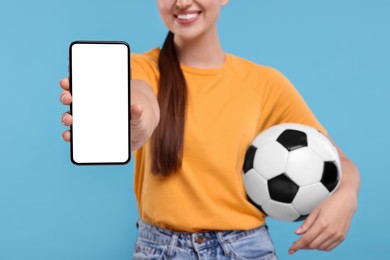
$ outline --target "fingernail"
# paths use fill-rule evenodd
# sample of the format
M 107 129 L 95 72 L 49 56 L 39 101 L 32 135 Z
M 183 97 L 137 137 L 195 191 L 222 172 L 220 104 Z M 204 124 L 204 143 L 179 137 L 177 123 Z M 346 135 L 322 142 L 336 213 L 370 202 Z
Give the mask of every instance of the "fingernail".
M 66 123 L 66 121 L 68 117 L 66 116 L 65 115 L 62 119 L 62 124 L 65 125 Z
M 290 249 L 288 252 L 290 254 L 294 254 L 295 252 L 295 251 Z
M 61 99 L 61 100 L 63 103 L 65 99 L 65 95 L 62 95 L 60 99 Z
M 303 228 L 301 227 L 299 227 L 296 231 L 297 234 L 300 234 L 302 232 Z

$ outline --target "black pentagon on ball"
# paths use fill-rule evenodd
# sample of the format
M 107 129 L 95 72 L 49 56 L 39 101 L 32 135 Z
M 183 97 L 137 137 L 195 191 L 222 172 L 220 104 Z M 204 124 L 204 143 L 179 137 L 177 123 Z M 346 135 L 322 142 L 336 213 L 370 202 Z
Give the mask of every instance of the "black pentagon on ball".
M 299 187 L 296 183 L 291 180 L 287 175 L 283 174 L 281 174 L 269 180 L 268 181 L 268 188 L 271 199 L 275 201 L 287 203 L 291 203 L 294 199 L 294 198 L 298 191 Z
M 255 146 L 251 145 L 247 150 L 244 161 L 243 170 L 244 174 L 249 171 L 249 170 L 253 168 L 253 163 L 254 159 L 257 149 Z
M 332 192 L 338 184 L 340 176 L 338 169 L 335 162 L 333 161 L 328 161 L 324 162 L 324 167 L 323 174 L 321 179 L 321 183 L 327 188 L 329 192 Z
M 289 151 L 290 151 L 304 147 L 308 146 L 307 136 L 304 132 L 296 130 L 288 129 L 281 133 L 277 139 L 277 141 L 281 144 Z

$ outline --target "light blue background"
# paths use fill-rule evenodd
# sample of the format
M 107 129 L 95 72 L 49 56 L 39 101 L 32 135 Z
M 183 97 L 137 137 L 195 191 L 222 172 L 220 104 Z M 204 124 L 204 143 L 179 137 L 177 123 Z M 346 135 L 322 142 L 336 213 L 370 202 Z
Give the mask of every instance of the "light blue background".
M 68 44 L 77 39 L 100 40 L 124 40 L 130 43 L 134 52 L 143 52 L 162 43 L 167 30 L 160 21 L 155 1 L 113 0 L 51 0 L 21 1 L 16 0 L 0 2 L 0 86 L 1 90 L 0 167 L 0 260 L 7 260 L 85 260 L 130 259 L 136 235 L 137 208 L 133 194 L 133 165 L 110 167 L 78 167 L 71 164 L 69 157 L 69 145 L 62 141 L 61 134 L 65 129 L 60 123 L 60 115 L 68 109 L 59 103 L 60 88 L 57 81 L 67 75 Z M 290 244 L 298 238 L 293 232 L 298 224 L 269 220 L 270 230 L 281 259 L 390 259 L 388 247 L 389 220 L 389 146 L 390 50 L 390 2 L 386 0 L 337 0 L 317 1 L 307 0 L 285 1 L 232 0 L 224 10 L 220 22 L 220 33 L 224 48 L 229 52 L 262 64 L 273 66 L 282 71 L 293 83 L 345 153 L 356 162 L 361 171 L 362 183 L 358 209 L 346 241 L 333 252 L 302 251 L 290 257 L 287 252 Z

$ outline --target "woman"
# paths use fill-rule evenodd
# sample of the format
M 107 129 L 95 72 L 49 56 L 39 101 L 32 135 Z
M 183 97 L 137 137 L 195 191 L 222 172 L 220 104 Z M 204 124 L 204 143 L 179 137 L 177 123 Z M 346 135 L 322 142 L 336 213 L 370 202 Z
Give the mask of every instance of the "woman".
M 143 54 L 132 56 L 132 75 L 131 112 L 132 150 L 136 151 L 135 192 L 141 220 L 137 223 L 139 235 L 135 248 L 134 259 L 277 259 L 265 222 L 265 216 L 246 200 L 241 174 L 245 151 L 256 135 L 270 126 L 285 122 L 294 122 L 310 125 L 326 133 L 290 82 L 279 71 L 263 66 L 257 65 L 223 51 L 218 37 L 217 21 L 222 7 L 227 4 L 229 0 L 156 0 L 162 19 L 170 31 L 161 50 L 157 48 Z M 332 250 L 344 240 L 357 206 L 357 197 L 359 186 L 359 174 L 355 165 L 338 149 L 341 156 L 343 178 L 338 190 L 315 209 L 296 231 L 301 236 L 289 249 L 290 254 L 302 249 Z M 64 90 L 61 94 L 61 101 L 68 106 L 71 102 L 68 79 L 64 79 L 59 83 Z M 72 116 L 65 112 L 61 121 L 68 126 L 72 124 Z M 67 130 L 62 136 L 68 142 L 71 134 Z

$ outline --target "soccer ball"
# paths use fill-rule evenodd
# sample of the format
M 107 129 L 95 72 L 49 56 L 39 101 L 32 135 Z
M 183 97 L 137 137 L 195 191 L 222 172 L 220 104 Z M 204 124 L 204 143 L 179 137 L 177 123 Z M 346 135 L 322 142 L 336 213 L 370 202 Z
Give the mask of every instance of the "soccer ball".
M 297 221 L 305 219 L 318 204 L 333 193 L 338 187 L 341 176 L 341 169 L 340 160 L 336 149 L 327 137 L 314 128 L 304 125 L 292 123 L 284 123 L 270 128 L 259 134 L 254 140 L 246 153 L 243 169 L 243 180 L 249 201 L 268 216 L 285 221 Z

